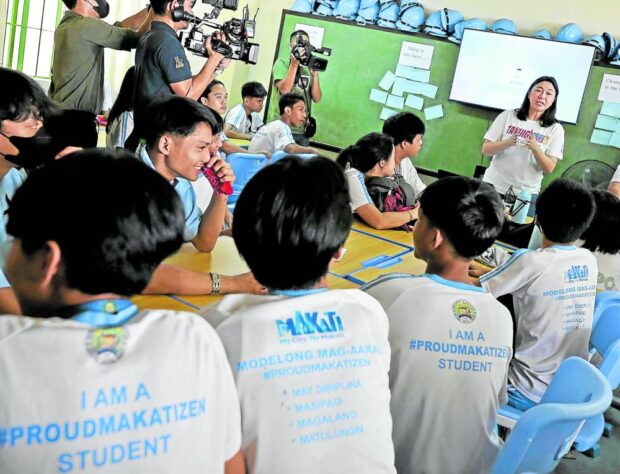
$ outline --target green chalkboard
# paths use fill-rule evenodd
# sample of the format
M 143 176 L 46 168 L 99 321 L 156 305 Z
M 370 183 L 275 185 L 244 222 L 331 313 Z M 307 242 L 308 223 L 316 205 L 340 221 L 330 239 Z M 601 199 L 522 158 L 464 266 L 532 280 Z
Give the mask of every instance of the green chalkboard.
M 405 33 L 373 26 L 360 26 L 354 23 L 288 11 L 283 11 L 275 58 L 288 58 L 290 52 L 288 41 L 297 23 L 324 28 L 323 46 L 333 49 L 327 70 L 320 75 L 323 98 L 321 102 L 313 105 L 313 115 L 318 121 L 318 131 L 313 141 L 341 148 L 350 145 L 363 135 L 372 131 L 380 131 L 383 122 L 379 118 L 383 105 L 369 100 L 371 88 L 376 88 L 387 70 L 395 71 L 403 41 L 426 44 L 434 46 L 429 83 L 439 86 L 435 99 L 425 98 L 424 107 L 442 104 L 444 117 L 425 122 L 427 127 L 423 148 L 416 161 L 417 167 L 431 171 L 444 170 L 463 175 L 472 175 L 477 164 L 488 165 L 489 160 L 480 154 L 484 134 L 492 121 L 499 112 L 458 103 L 448 99 L 460 46 L 448 41 L 421 34 Z M 591 144 L 589 140 L 602 103 L 596 100 L 604 72 L 619 74 L 619 68 L 594 66 L 591 72 L 577 125 L 563 125 L 566 132 L 565 157 L 552 176 L 557 177 L 570 165 L 583 159 L 597 159 L 615 166 L 620 162 L 620 150 L 610 147 Z M 270 86 L 267 115 L 271 121 L 278 116 L 277 96 Z M 404 108 L 417 114 L 424 119 L 423 112 Z

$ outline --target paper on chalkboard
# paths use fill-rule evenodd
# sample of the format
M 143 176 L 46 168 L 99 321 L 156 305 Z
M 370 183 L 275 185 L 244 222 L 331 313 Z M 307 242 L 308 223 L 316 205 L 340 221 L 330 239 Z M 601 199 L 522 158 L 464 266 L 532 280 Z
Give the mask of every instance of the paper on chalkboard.
M 430 70 L 425 70 L 417 69 L 413 67 L 400 64 L 397 65 L 395 74 L 396 76 L 405 78 L 410 80 L 422 82 L 428 82 L 430 78 Z
M 600 114 L 614 117 L 619 118 L 620 118 L 620 103 L 606 102 L 604 102 L 600 112 Z
M 404 99 L 405 98 L 392 95 L 389 95 L 385 104 L 386 106 L 397 109 L 402 110 L 404 106 Z
M 617 148 L 620 148 L 620 133 L 618 132 L 614 132 L 616 133 L 613 133 L 610 139 L 609 144 L 611 146 L 613 146 Z
M 381 112 L 380 117 L 381 120 L 385 120 L 390 117 L 397 114 L 398 112 L 391 109 L 387 108 L 384 107 Z
M 405 102 L 405 106 L 409 107 L 416 110 L 422 110 L 424 103 L 424 99 L 415 95 L 409 94 L 408 94 Z
M 377 102 L 381 104 L 385 104 L 386 100 L 387 100 L 388 94 L 387 92 L 376 89 L 371 89 L 371 91 L 369 99 L 372 101 Z
M 443 110 L 442 105 L 438 105 L 430 107 L 424 109 L 425 117 L 426 120 L 431 120 L 443 117 Z
M 386 71 L 386 72 L 383 77 L 378 86 L 387 91 L 390 89 L 394 83 L 396 77 L 395 77 L 394 73 L 390 71 Z
M 601 130 L 594 129 L 590 141 L 592 143 L 602 145 L 609 145 L 612 136 L 612 132 Z
M 420 92 L 420 94 L 433 99 L 437 96 L 436 95 L 438 88 L 437 86 L 429 84 L 425 84 L 424 90 Z
M 620 122 L 618 118 L 608 116 L 599 114 L 596 121 L 595 128 L 615 132 Z
M 409 80 L 401 77 L 397 77 L 394 83 L 394 86 L 392 90 L 392 95 L 402 96 L 406 92 L 418 94 L 424 94 L 424 92 L 428 92 L 428 88 L 429 84 Z

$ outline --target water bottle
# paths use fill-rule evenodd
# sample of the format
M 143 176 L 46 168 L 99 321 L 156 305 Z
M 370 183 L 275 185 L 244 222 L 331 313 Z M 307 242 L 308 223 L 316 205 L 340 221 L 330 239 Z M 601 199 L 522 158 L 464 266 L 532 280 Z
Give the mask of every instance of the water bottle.
M 521 190 L 518 195 L 514 204 L 511 211 L 512 221 L 519 224 L 525 224 L 529 209 L 531 200 L 531 193 L 525 190 Z

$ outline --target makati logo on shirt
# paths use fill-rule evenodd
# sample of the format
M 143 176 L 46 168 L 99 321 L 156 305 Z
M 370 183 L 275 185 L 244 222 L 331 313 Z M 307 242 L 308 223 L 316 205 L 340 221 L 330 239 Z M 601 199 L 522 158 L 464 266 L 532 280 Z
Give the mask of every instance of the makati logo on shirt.
M 589 276 L 589 269 L 587 265 L 573 265 L 567 269 L 564 273 L 564 281 L 567 283 L 571 283 L 581 281 L 587 281 Z
M 123 355 L 125 347 L 126 335 L 122 327 L 112 327 L 110 328 L 100 328 L 89 331 L 87 338 L 87 349 L 89 353 L 98 363 L 107 364 L 115 362 Z
M 454 315 L 459 322 L 465 324 L 470 324 L 475 320 L 477 312 L 476 311 L 472 304 L 465 300 L 459 300 L 454 302 L 452 306 L 452 310 Z
M 334 311 L 324 311 L 322 314 L 318 312 L 309 312 L 295 311 L 294 316 L 281 320 L 276 320 L 276 325 L 280 343 L 299 342 L 304 342 L 308 340 L 330 339 L 334 338 L 343 337 L 344 331 L 342 320 L 340 316 Z

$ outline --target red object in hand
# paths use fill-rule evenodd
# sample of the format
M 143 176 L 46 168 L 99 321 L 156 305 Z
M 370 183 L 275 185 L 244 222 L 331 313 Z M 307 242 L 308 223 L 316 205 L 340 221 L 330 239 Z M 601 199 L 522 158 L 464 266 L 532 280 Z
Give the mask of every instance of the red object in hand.
M 207 179 L 213 188 L 216 195 L 233 195 L 233 190 L 232 186 L 230 182 L 220 182 L 220 181 L 215 172 L 211 167 L 204 166 L 201 170 L 203 174 Z

